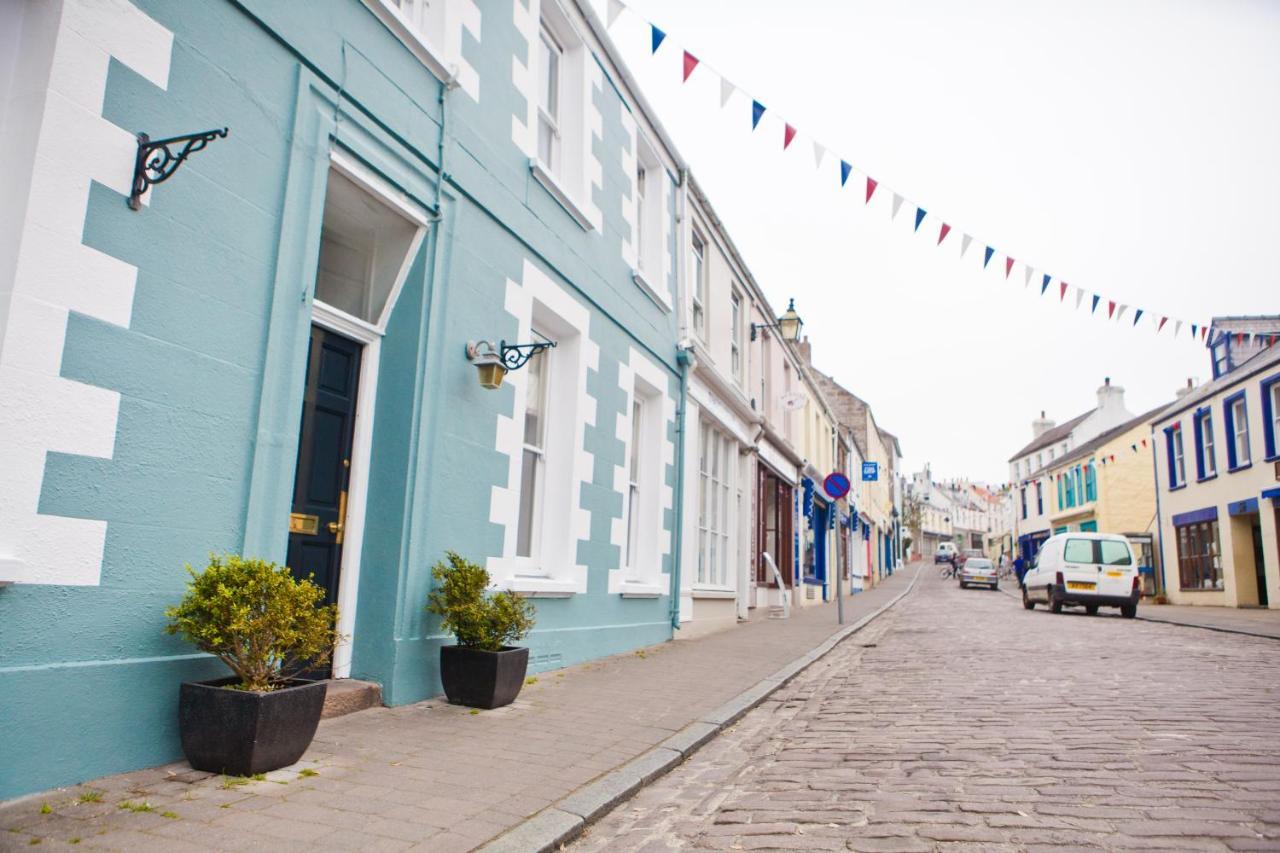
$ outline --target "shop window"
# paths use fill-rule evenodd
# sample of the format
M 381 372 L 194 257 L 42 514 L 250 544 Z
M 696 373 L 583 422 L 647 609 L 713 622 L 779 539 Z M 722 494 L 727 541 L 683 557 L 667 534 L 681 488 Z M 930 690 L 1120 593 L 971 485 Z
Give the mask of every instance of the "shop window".
M 1180 587 L 1184 590 L 1222 590 L 1224 585 L 1220 552 L 1218 522 L 1213 519 L 1175 526 L 1175 531 L 1179 568 Z

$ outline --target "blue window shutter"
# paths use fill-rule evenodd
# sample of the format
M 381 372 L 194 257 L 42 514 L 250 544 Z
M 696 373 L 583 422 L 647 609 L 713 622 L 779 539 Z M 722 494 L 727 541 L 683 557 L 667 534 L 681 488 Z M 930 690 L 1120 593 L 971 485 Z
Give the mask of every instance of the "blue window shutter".
M 1232 399 L 1228 398 L 1224 403 L 1224 440 L 1227 448 L 1228 464 L 1228 470 L 1235 469 L 1237 462 L 1236 455 L 1234 422 L 1232 408 Z
M 1177 481 L 1175 462 L 1175 456 L 1173 446 L 1173 427 L 1168 427 L 1164 429 L 1166 441 L 1167 460 L 1169 487 L 1172 489 L 1179 485 Z

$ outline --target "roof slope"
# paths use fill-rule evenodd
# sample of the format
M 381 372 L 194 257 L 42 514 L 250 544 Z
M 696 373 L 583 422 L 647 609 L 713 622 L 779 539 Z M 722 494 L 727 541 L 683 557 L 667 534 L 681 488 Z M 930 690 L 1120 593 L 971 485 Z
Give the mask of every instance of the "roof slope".
M 1051 428 L 1009 458 L 1009 463 L 1027 454 L 1048 446 L 1068 436 L 1075 427 L 1095 412 L 1097 408 L 1088 411 L 1058 426 Z
M 1088 456 L 1099 448 L 1144 422 L 1149 420 L 1162 411 L 1169 407 L 1170 403 L 1165 403 L 1145 413 L 1131 419 L 1118 426 L 1104 432 L 1074 449 L 1066 455 L 1045 466 L 1044 470 L 1055 468 Z

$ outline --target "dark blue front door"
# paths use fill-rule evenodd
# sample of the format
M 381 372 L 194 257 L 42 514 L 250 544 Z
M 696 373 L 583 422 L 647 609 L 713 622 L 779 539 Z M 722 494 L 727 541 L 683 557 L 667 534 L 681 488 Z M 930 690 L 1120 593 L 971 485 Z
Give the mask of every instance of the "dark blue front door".
M 325 603 L 336 603 L 346 514 L 358 379 L 363 345 L 313 325 L 307 369 L 287 558 L 288 567 L 300 578 L 310 577 L 326 591 Z

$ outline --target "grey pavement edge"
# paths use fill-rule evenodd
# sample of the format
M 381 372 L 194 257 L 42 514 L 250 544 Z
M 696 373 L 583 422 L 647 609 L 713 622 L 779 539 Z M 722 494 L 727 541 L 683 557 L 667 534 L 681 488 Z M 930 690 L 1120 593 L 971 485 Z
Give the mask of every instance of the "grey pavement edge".
M 1140 608 L 1135 619 L 1153 623 L 1248 636 L 1273 640 L 1280 640 L 1280 635 L 1227 627 L 1179 621 L 1152 616 L 1144 616 Z M 998 589 L 1009 596 L 1021 600 L 1020 592 L 1016 593 L 1002 585 Z M 1154 607 L 1158 607 L 1161 605 L 1148 605 Z
M 813 649 L 745 690 L 729 701 L 686 726 L 663 742 L 548 807 L 478 848 L 479 853 L 548 853 L 579 836 L 586 826 L 600 819 L 643 787 L 671 770 L 801 672 L 828 653 L 837 645 L 887 611 L 913 591 L 923 570 L 922 563 L 905 590 L 873 612 L 835 633 Z

